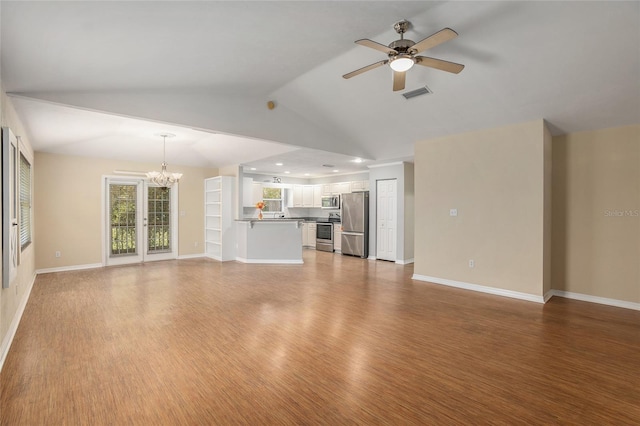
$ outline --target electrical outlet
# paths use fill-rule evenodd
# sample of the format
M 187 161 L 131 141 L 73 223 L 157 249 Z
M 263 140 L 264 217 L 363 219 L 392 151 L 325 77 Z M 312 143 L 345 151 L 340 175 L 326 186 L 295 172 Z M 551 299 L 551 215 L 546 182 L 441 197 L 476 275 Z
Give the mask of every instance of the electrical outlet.
M 458 214 L 458 213 L 457 209 L 450 209 L 450 216 L 457 216 Z
M 58 258 L 62 257 L 61 256 L 61 252 L 60 251 L 56 251 L 55 253 L 55 257 Z
M 470 268 L 474 268 L 475 266 L 475 261 L 472 259 L 470 259 L 468 263 L 469 267 Z

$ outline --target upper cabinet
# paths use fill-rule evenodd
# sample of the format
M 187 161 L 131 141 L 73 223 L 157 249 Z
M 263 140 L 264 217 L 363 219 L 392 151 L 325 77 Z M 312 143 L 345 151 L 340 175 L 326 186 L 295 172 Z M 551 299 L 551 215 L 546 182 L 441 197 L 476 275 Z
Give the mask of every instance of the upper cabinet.
M 262 192 L 262 183 L 258 182 L 254 182 L 252 178 L 243 178 L 243 207 L 255 207 L 257 202 L 262 201 L 263 197 Z
M 322 206 L 322 199 L 323 185 L 313 185 L 313 207 L 316 208 L 321 208 Z
M 292 207 L 303 207 L 303 185 L 293 185 Z
M 351 183 L 349 182 L 343 182 L 339 183 L 336 183 L 332 184 L 332 190 L 334 194 L 339 194 L 350 193 L 351 191 Z
M 303 207 L 307 208 L 314 207 L 314 186 L 312 185 L 303 185 L 302 206 Z

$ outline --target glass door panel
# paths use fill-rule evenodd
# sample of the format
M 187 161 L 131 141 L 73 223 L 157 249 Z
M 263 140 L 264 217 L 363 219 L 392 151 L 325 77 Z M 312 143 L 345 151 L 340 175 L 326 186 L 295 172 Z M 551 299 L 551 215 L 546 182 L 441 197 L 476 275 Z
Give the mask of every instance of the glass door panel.
M 140 182 L 109 182 L 108 189 L 108 229 L 107 233 L 108 241 L 107 265 L 137 262 L 142 261 L 142 254 L 140 248 L 140 214 L 139 209 L 140 199 Z

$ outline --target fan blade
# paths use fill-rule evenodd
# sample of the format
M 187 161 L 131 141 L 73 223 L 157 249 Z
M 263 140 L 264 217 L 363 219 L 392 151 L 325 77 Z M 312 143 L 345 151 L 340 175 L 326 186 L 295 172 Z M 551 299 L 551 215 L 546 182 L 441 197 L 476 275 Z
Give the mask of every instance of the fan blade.
M 428 57 L 420 56 L 415 57 L 416 61 L 415 63 L 419 65 L 428 67 L 452 73 L 458 74 L 464 69 L 464 65 L 447 61 L 442 60 Z
M 394 71 L 393 76 L 393 91 L 397 91 L 405 89 L 406 72 L 400 72 Z
M 422 40 L 409 48 L 413 53 L 413 54 L 417 54 L 434 47 L 442 43 L 457 37 L 458 34 L 453 30 L 449 28 L 445 28 Z
M 368 39 L 361 39 L 354 42 L 357 44 L 377 50 L 383 52 L 387 54 L 391 54 L 395 55 L 399 53 L 396 50 L 392 49 L 387 46 Z
M 343 75 L 343 78 L 348 79 L 352 77 L 356 76 L 365 72 L 376 68 L 386 64 L 390 61 L 386 60 L 383 60 L 369 65 L 354 71 L 347 74 Z

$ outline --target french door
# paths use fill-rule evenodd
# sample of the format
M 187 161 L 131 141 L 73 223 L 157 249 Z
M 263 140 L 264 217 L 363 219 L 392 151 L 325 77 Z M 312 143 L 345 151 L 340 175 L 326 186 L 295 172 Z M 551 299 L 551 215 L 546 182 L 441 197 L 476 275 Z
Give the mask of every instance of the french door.
M 105 265 L 116 265 L 158 260 L 173 259 L 177 257 L 177 204 L 178 194 L 177 185 L 170 188 L 164 188 L 152 185 L 143 179 L 135 179 L 105 178 L 105 207 L 106 211 L 105 242 Z

